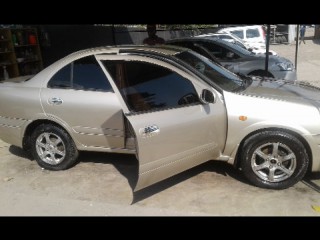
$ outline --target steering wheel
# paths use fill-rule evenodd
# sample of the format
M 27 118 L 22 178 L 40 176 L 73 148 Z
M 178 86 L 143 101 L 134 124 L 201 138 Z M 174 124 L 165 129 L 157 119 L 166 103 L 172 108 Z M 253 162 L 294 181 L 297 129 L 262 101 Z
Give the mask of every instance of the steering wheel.
M 198 97 L 193 93 L 189 93 L 185 95 L 178 100 L 178 105 L 184 105 L 193 103 L 198 101 Z

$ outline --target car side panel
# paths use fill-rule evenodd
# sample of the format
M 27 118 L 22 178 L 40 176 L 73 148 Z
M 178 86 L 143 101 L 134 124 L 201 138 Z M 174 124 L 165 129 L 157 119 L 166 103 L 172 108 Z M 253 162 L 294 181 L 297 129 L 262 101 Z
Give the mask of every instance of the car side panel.
M 39 115 L 43 113 L 39 98 L 39 89 L 37 88 L 23 87 L 23 83 L 4 83 L 0 85 L 0 138 L 6 142 L 17 146 L 22 147 L 22 141 L 24 126 L 25 126 Z
M 63 122 L 72 129 L 72 135 L 75 141 L 81 144 L 85 148 L 98 148 L 113 149 L 124 148 L 124 130 L 123 115 L 121 107 L 117 97 L 113 92 L 108 92 L 88 91 L 68 89 L 57 89 L 43 88 L 41 91 L 41 98 L 44 110 L 49 119 L 59 119 L 60 122 Z M 53 97 L 62 99 L 62 103 L 58 105 L 51 104 L 50 101 Z

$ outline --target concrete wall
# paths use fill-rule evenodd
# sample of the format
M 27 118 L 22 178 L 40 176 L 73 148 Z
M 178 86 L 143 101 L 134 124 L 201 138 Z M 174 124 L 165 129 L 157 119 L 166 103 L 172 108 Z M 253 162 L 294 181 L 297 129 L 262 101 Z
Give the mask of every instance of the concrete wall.
M 110 45 L 114 44 L 113 40 L 112 29 L 107 27 L 97 27 L 90 25 L 46 25 L 38 27 L 38 34 L 44 63 L 44 67 L 48 66 L 55 61 L 73 52 L 87 48 L 101 46 Z

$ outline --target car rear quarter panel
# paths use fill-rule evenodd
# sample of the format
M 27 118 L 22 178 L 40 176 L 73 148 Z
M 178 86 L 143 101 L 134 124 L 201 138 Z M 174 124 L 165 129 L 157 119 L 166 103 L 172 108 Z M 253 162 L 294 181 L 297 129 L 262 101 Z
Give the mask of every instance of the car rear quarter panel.
M 43 113 L 39 98 L 39 88 L 27 87 L 24 86 L 24 83 L 8 83 L 10 82 L 0 84 L 0 130 L 0 135 L 1 139 L 11 144 L 16 145 L 22 147 L 22 140 L 23 132 L 26 126 L 34 119 L 39 118 Z

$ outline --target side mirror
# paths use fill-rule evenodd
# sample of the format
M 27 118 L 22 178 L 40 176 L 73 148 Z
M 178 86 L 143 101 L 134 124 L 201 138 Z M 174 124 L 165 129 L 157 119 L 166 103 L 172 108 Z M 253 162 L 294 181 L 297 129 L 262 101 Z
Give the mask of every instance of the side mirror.
M 205 104 L 213 103 L 215 102 L 215 98 L 213 93 L 209 90 L 207 89 L 203 89 L 203 90 L 200 97 L 201 102 Z

